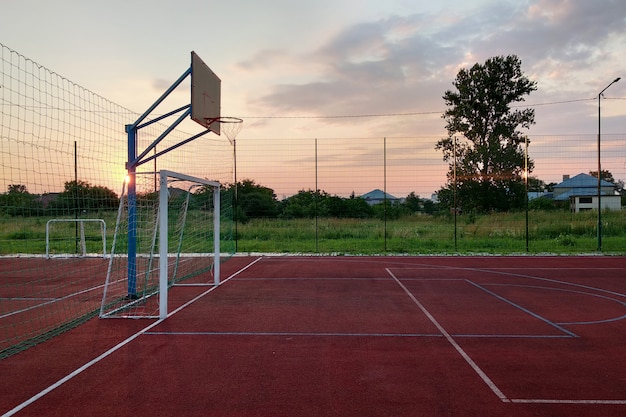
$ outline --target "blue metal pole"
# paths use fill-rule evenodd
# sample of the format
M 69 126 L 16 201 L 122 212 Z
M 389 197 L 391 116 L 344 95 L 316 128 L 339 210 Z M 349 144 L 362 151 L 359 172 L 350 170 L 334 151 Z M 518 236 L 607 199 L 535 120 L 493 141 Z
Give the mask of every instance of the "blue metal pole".
M 127 270 L 128 280 L 128 297 L 132 299 L 137 298 L 136 277 L 136 251 L 137 253 L 136 240 L 137 225 L 136 218 L 136 166 L 133 162 L 136 157 L 137 145 L 136 141 L 137 133 L 136 125 L 127 125 L 126 129 L 128 137 L 128 161 L 127 165 L 128 183 L 127 191 L 128 207 L 128 266 Z
M 135 127 L 141 123 L 151 112 L 155 110 L 158 105 L 163 102 L 168 95 L 179 85 L 180 85 L 185 78 L 191 74 L 191 67 L 189 67 L 179 78 L 175 83 L 166 90 L 158 100 L 154 102 L 152 106 L 149 107 L 144 114 L 140 116 L 135 123 L 134 126 Z

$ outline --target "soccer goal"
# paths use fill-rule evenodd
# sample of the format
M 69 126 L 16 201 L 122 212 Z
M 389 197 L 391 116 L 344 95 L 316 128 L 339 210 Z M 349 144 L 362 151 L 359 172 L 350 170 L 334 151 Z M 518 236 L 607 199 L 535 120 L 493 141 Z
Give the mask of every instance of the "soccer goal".
M 56 256 L 65 257 L 78 256 L 82 257 L 93 256 L 99 256 L 106 257 L 106 222 L 102 219 L 64 219 L 58 218 L 49 220 L 46 222 L 46 259 Z M 87 243 L 93 240 L 100 241 L 101 253 L 99 254 L 93 251 L 88 251 L 88 247 Z M 72 240 L 68 236 L 67 229 L 67 225 L 74 226 L 75 235 Z M 73 252 L 70 244 L 73 239 L 75 247 Z
M 136 194 L 134 203 L 125 186 L 122 193 L 100 314 L 102 318 L 114 317 L 165 318 L 168 313 L 168 292 L 174 285 L 220 285 L 220 260 L 233 254 L 229 232 L 225 229 L 226 252 L 222 255 L 221 227 L 223 218 L 229 224 L 233 214 L 223 209 L 220 183 L 166 170 L 158 172 L 136 173 Z M 129 228 L 129 222 L 135 223 Z

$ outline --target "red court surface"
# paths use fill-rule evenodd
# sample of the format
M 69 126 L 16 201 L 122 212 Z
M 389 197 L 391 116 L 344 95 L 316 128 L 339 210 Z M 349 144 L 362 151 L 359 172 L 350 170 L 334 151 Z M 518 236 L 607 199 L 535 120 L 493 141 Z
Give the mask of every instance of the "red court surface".
M 0 361 L 0 412 L 4 416 L 376 416 L 626 416 L 626 257 L 234 257 L 222 265 L 222 285 L 174 287 L 170 293 L 170 316 L 164 320 L 95 319 L 47 342 Z

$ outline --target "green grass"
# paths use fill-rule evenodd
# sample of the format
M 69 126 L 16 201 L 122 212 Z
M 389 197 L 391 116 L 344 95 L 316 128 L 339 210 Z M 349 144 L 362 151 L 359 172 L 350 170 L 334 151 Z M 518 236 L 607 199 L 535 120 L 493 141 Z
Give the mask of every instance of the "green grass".
M 526 253 L 526 214 L 522 212 L 485 215 L 461 215 L 457 217 L 456 238 L 453 216 L 417 215 L 385 222 L 374 219 L 254 219 L 244 224 L 238 224 L 238 252 L 366 254 L 503 254 Z M 528 232 L 528 253 L 544 253 L 567 254 L 593 253 L 597 251 L 597 213 L 592 211 L 583 213 L 535 211 L 529 213 Z M 5 217 L 0 219 L 0 255 L 45 253 L 45 226 L 48 218 L 40 217 L 25 218 Z M 603 226 L 602 251 L 609 254 L 626 254 L 626 210 L 616 212 L 603 212 L 602 220 Z M 55 237 L 51 242 L 52 253 L 73 253 L 76 245 L 74 223 L 56 224 Z M 99 233 L 93 223 L 86 236 L 87 252 L 98 253 L 102 250 Z M 88 217 L 104 219 L 107 225 L 107 251 L 112 243 L 116 212 L 103 212 Z M 119 249 L 126 245 L 123 235 L 118 242 Z M 191 211 L 187 221 L 194 223 L 194 215 Z
M 395 220 L 388 220 L 386 226 L 381 220 L 339 219 L 317 219 L 317 228 L 315 219 L 279 220 L 253 220 L 238 227 L 238 251 L 244 252 L 370 254 L 400 253 L 415 254 L 477 253 L 500 254 L 526 253 L 526 213 L 503 213 L 480 216 L 457 216 L 456 243 L 454 221 L 452 216 L 413 216 Z M 548 253 L 567 254 L 592 253 L 597 251 L 597 212 L 575 213 L 538 211 L 529 213 L 528 230 L 528 253 Z M 604 253 L 626 254 L 626 211 L 603 213 L 603 228 L 602 247 Z

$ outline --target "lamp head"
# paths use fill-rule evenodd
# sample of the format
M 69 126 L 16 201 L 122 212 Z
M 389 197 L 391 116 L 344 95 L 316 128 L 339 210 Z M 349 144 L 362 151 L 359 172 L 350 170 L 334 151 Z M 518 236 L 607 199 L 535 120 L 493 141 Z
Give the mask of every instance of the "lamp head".
M 614 83 L 618 82 L 619 80 L 620 82 L 621 77 L 616 78 L 613 82 Z

